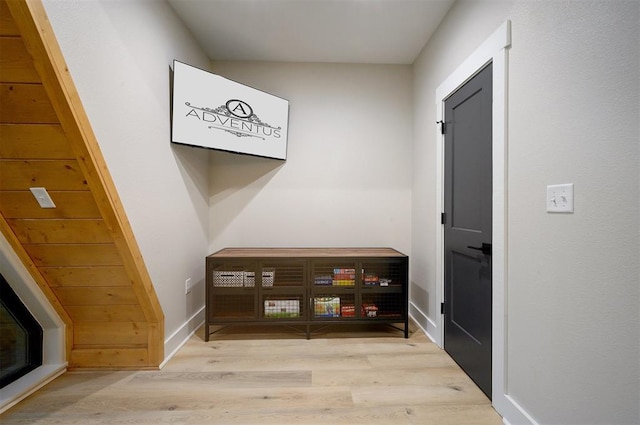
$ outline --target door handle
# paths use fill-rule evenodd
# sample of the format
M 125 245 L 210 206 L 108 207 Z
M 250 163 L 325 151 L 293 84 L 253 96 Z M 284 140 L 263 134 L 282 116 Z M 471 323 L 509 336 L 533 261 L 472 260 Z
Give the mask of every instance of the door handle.
M 468 246 L 466 247 L 468 248 L 480 251 L 485 255 L 491 255 L 492 253 L 492 244 L 488 243 L 482 243 L 482 246 L 480 247 Z

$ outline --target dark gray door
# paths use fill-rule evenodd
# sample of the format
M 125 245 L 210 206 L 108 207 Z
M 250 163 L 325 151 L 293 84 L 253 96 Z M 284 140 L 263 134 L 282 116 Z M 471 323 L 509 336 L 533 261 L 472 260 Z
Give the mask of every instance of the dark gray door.
M 492 298 L 491 252 L 492 236 L 492 70 L 491 63 L 445 101 L 445 164 L 444 187 L 445 227 L 444 236 L 445 258 L 445 296 L 444 345 L 447 352 L 491 399 Z

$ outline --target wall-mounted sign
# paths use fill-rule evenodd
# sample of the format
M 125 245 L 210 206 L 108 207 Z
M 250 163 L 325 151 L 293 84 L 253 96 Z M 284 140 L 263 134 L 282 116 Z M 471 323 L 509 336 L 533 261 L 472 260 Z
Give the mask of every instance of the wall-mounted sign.
M 289 102 L 286 100 L 174 60 L 172 142 L 208 148 L 285 160 L 287 151 L 287 138 Z

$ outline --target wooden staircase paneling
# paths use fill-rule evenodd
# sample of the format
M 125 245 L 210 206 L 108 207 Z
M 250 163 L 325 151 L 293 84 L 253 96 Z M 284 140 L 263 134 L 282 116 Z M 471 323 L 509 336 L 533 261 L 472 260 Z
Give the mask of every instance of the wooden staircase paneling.
M 5 123 L 57 123 L 58 119 L 55 111 L 48 97 L 44 87 L 40 84 L 13 84 L 0 83 L 0 122 Z
M 99 148 L 43 8 L 39 0 L 0 0 L 0 229 L 59 314 L 67 326 L 67 355 L 70 368 L 156 368 L 163 359 L 163 337 L 164 317 L 140 252 Z M 45 187 L 57 208 L 41 209 L 30 191 L 30 187 Z
M 74 322 L 82 321 L 87 322 L 145 322 L 144 313 L 137 304 L 133 305 L 117 305 L 109 304 L 104 306 L 96 305 L 70 305 L 65 307 L 69 315 Z
M 24 248 L 28 252 L 34 263 L 38 266 L 48 267 L 55 266 L 103 266 L 122 265 L 122 260 L 119 252 L 115 244 L 23 244 Z
M 107 345 L 115 347 L 144 347 L 147 343 L 147 326 L 146 322 L 78 322 L 74 324 L 74 344 L 81 348 L 90 348 L 103 347 Z M 109 343 L 105 344 L 104 337 Z
M 17 37 L 2 37 L 0 40 L 0 49 L 3 53 L 0 59 L 0 81 L 10 81 L 18 83 L 31 83 L 40 82 L 39 77 L 34 67 L 31 59 L 21 38 Z
M 78 347 L 71 352 L 70 365 L 91 365 L 93 364 L 100 365 L 100 368 L 121 369 L 143 369 L 147 368 L 150 362 L 149 358 L 150 354 L 146 348 L 125 347 L 109 348 L 111 347 L 91 348 L 86 348 Z M 89 368 L 92 366 L 83 366 Z
M 101 214 L 95 201 L 92 193 L 88 191 L 49 191 L 49 194 L 56 206 L 54 209 L 44 209 L 40 207 L 30 191 L 0 191 L 0 210 L 5 218 L 66 218 L 70 219 L 87 218 L 100 218 Z
M 87 183 L 79 166 L 76 160 L 12 160 L 0 159 L 0 190 L 29 190 L 30 187 L 45 187 L 49 190 L 89 190 Z
M 4 1 L 0 1 L 0 36 L 20 36 L 20 32 L 10 11 L 6 2 Z
M 22 244 L 35 244 L 54 243 L 58 244 L 69 243 L 109 243 L 113 241 L 112 237 L 103 220 L 99 219 L 7 219 L 8 224 L 13 230 Z
M 75 287 L 69 286 L 51 288 L 60 300 L 65 306 L 94 306 L 92 307 L 105 306 L 138 305 L 136 294 L 135 294 L 130 286 L 115 286 L 111 287 L 90 285 L 85 287 Z
M 40 267 L 39 270 L 49 283 L 52 288 L 61 287 L 106 286 L 132 286 L 124 266 L 93 266 L 57 267 Z
M 58 124 L 0 124 L 0 140 L 2 140 L 2 144 L 0 144 L 0 158 L 7 159 L 75 159 L 75 155 L 72 150 L 60 125 Z

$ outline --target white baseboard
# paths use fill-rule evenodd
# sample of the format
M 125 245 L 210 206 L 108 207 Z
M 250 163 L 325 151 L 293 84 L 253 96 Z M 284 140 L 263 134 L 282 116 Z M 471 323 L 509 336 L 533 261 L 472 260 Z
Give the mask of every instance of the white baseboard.
M 412 319 L 423 331 L 427 336 L 432 341 L 442 349 L 442 345 L 439 341 L 439 334 L 436 324 L 421 310 L 411 301 L 409 304 L 409 315 Z
M 164 347 L 164 352 L 170 354 L 165 354 L 165 358 L 159 366 L 161 369 L 167 363 L 202 325 L 204 322 L 205 306 L 203 306 L 193 315 L 179 328 L 165 340 Z
M 506 393 L 502 398 L 501 406 L 495 406 L 497 411 L 501 412 L 503 419 L 503 423 L 506 425 L 539 425 L 527 411 L 517 402 L 513 398 Z

